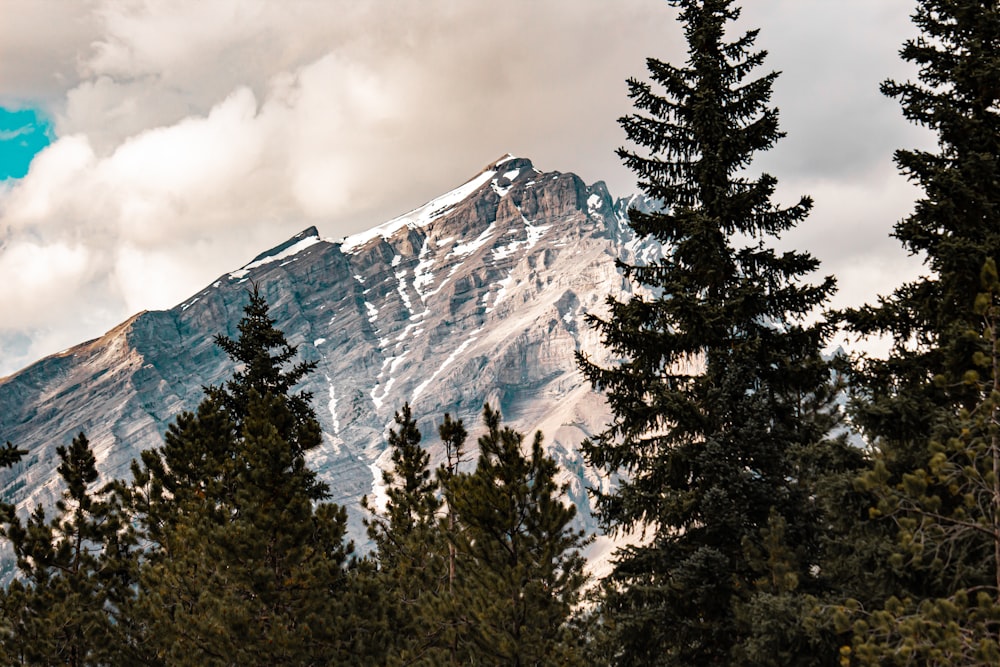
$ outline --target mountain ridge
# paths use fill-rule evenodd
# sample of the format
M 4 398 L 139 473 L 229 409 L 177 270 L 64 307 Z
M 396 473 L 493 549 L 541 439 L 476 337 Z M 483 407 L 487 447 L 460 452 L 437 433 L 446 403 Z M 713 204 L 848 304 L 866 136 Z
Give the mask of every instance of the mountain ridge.
M 623 214 L 629 200 L 613 199 L 602 181 L 588 185 L 572 173 L 540 172 L 528 159 L 506 155 L 457 188 L 379 226 L 338 240 L 325 239 L 310 226 L 167 310 L 140 312 L 102 336 L 41 360 L 0 381 L 0 437 L 30 451 L 15 469 L 0 473 L 0 494 L 23 510 L 36 504 L 50 505 L 58 495 L 54 450 L 82 429 L 89 435 L 104 478 L 127 476 L 129 462 L 143 449 L 158 445 L 167 424 L 181 411 L 193 409 L 202 398 L 201 387 L 223 381 L 232 368 L 213 342 L 214 334 L 234 335 L 250 279 L 260 286 L 278 323 L 304 359 L 317 362 L 317 371 L 301 386 L 312 393 L 325 441 L 308 460 L 351 513 L 351 535 L 363 539 L 358 498 L 381 493 L 379 469 L 388 463 L 385 435 L 395 410 L 410 401 L 433 457 L 438 457 L 435 424 L 446 411 L 465 420 L 474 440 L 483 402 L 499 407 L 513 426 L 528 433 L 543 426 L 548 450 L 559 462 L 584 526 L 593 531 L 585 487 L 599 483 L 583 466 L 578 443 L 602 428 L 608 414 L 601 398 L 585 386 L 572 358 L 577 349 L 604 355 L 600 342 L 582 320 L 585 313 L 601 310 L 605 295 L 629 290 L 614 264 L 615 258 L 655 260 L 659 247 L 637 240 Z

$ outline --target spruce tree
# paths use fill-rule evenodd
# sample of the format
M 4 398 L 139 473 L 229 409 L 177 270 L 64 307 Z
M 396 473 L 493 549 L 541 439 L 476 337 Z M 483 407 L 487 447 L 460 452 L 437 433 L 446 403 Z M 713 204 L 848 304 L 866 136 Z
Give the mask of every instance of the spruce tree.
M 996 664 L 1000 656 L 1000 442 L 998 436 L 1000 350 L 997 344 L 997 263 L 1000 256 L 1000 46 L 1000 7 L 992 0 L 921 0 L 913 17 L 922 35 L 903 44 L 900 57 L 919 66 L 918 81 L 883 83 L 883 93 L 899 99 L 906 118 L 937 133 L 937 150 L 898 150 L 895 157 L 900 171 L 924 190 L 912 214 L 895 225 L 894 235 L 909 253 L 922 257 L 929 272 L 874 304 L 847 313 L 848 322 L 859 334 L 890 336 L 893 346 L 886 359 L 861 359 L 855 378 L 855 419 L 875 448 L 874 467 L 863 481 L 879 500 L 871 513 L 891 527 L 895 541 L 885 569 L 897 577 L 897 585 L 880 598 L 854 600 L 855 655 L 862 664 Z
M 345 542 L 346 516 L 342 508 L 324 501 L 326 488 L 306 465 L 305 453 L 320 443 L 320 428 L 305 392 L 293 393 L 294 386 L 311 368 L 301 363 L 286 369 L 297 351 L 275 327 L 267 304 L 255 285 L 236 341 L 220 336 L 216 340 L 238 366 L 231 381 L 208 389 L 196 414 L 184 413 L 169 430 L 163 448 L 146 454 L 135 470 L 130 500 L 151 547 L 142 566 L 138 605 L 147 627 L 146 639 L 166 664 L 233 665 L 312 664 L 369 664 L 382 661 L 381 608 L 367 577 L 355 577 L 359 570 L 347 567 L 351 546 Z
M 829 335 L 828 323 L 808 324 L 807 319 L 829 296 L 835 286 L 831 277 L 816 285 L 802 283 L 802 277 L 818 268 L 818 261 L 803 252 L 776 252 L 768 243 L 806 217 L 813 203 L 806 197 L 787 209 L 771 203 L 777 179 L 765 174 L 753 179 L 745 173 L 756 153 L 769 149 L 780 137 L 777 110 L 768 106 L 776 72 L 751 78 L 767 54 L 754 48 L 755 29 L 727 42 L 726 29 L 741 13 L 731 0 L 674 0 L 688 45 L 688 60 L 681 68 L 651 58 L 646 61 L 652 83 L 630 79 L 629 90 L 637 112 L 620 120 L 629 140 L 646 152 L 622 148 L 619 157 L 638 175 L 640 188 L 662 206 L 651 212 L 629 211 L 630 224 L 638 234 L 663 243 L 664 259 L 647 265 L 618 264 L 623 274 L 641 289 L 626 302 L 608 298 L 609 315 L 588 318 L 620 364 L 602 368 L 580 355 L 579 365 L 592 384 L 606 394 L 614 419 L 606 430 L 583 447 L 588 463 L 618 479 L 608 492 L 596 494 L 596 510 L 605 528 L 646 537 L 617 552 L 603 609 L 614 632 L 616 661 L 621 664 L 707 665 L 751 662 L 755 646 L 777 644 L 789 664 L 807 663 L 814 651 L 803 637 L 755 637 L 769 628 L 753 619 L 767 609 L 795 610 L 802 605 L 777 605 L 777 600 L 816 592 L 820 509 L 802 465 L 825 458 L 809 450 L 822 448 L 830 418 L 809 407 L 812 397 L 827 390 L 831 370 L 819 354 Z

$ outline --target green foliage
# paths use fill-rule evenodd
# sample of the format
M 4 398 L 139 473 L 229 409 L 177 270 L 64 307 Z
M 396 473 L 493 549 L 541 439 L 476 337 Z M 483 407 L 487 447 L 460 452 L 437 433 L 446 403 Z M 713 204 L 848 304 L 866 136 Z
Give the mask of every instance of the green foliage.
M 463 423 L 447 415 L 438 430 L 445 448 L 445 461 L 431 479 L 428 454 L 419 447 L 420 435 L 407 404 L 395 417 L 399 429 L 389 432 L 394 470 L 385 474 L 388 499 L 384 511 L 369 520 L 369 528 L 376 543 L 381 583 L 389 592 L 394 637 L 387 664 L 453 665 L 466 664 L 582 664 L 578 643 L 569 633 L 571 616 L 585 580 L 580 550 L 588 541 L 570 526 L 576 510 L 561 503 L 565 490 L 555 482 L 556 463 L 543 452 L 540 433 L 535 437 L 529 456 L 523 450 L 523 435 L 500 424 L 500 415 L 486 406 L 483 414 L 488 432 L 479 440 L 480 456 L 474 472 L 460 472 L 466 433 Z
M 432 477 L 429 466 L 430 454 L 420 446 L 421 436 L 408 403 L 394 416 L 400 430 L 390 430 L 388 442 L 391 451 L 392 471 L 384 471 L 381 477 L 388 497 L 384 516 L 377 516 L 368 522 L 368 531 L 378 550 L 381 566 L 386 567 L 396 560 L 397 545 L 403 545 L 414 532 L 425 531 L 437 522 L 436 514 L 442 503 L 437 496 L 438 482 Z M 362 499 L 362 506 L 371 513 L 374 509 L 366 497 Z
M 40 506 L 24 521 L 6 506 L 2 534 L 12 542 L 20 575 L 0 597 L 3 628 L 0 656 L 6 664 L 73 665 L 123 663 L 135 658 L 125 634 L 130 626 L 125 616 L 131 596 L 130 587 L 134 580 L 132 552 L 135 537 L 108 484 L 95 494 L 90 490 L 97 480 L 96 462 L 87 439 L 81 432 L 68 447 L 58 446 L 59 473 L 67 489 L 56 505 L 58 516 L 50 521 Z
M 19 462 L 23 455 L 28 454 L 27 450 L 19 449 L 8 441 L 3 447 L 0 447 L 0 467 L 12 467 L 18 462 Z
M 239 367 L 224 387 L 208 387 L 206 393 L 220 401 L 230 416 L 237 420 L 247 415 L 254 393 L 261 398 L 270 395 L 283 397 L 289 416 L 281 421 L 280 436 L 300 453 L 318 446 L 321 441 L 320 429 L 310 402 L 312 397 L 309 392 L 292 393 L 292 389 L 309 373 L 315 369 L 316 362 L 300 362 L 285 371 L 284 366 L 291 362 L 297 352 L 297 347 L 290 345 L 281 331 L 274 328 L 275 320 L 270 315 L 267 303 L 255 283 L 238 328 L 241 335 L 235 340 L 223 335 L 216 336 L 215 341 Z
M 597 510 L 607 529 L 644 532 L 648 539 L 618 552 L 605 612 L 614 616 L 620 664 L 731 664 L 752 649 L 755 633 L 771 631 L 749 619 L 763 602 L 755 595 L 792 596 L 816 590 L 820 524 L 815 493 L 796 470 L 822 442 L 831 419 L 808 405 L 818 393 L 827 393 L 831 370 L 818 354 L 829 335 L 829 324 L 806 325 L 805 320 L 833 291 L 832 277 L 817 285 L 802 285 L 799 278 L 817 268 L 819 262 L 804 252 L 775 252 L 766 243 L 807 217 L 812 201 L 806 197 L 787 209 L 771 203 L 777 180 L 767 173 L 754 180 L 744 174 L 753 157 L 779 139 L 777 111 L 768 105 L 776 72 L 750 79 L 766 53 L 753 50 L 756 30 L 729 42 L 725 27 L 740 15 L 732 0 L 676 0 L 688 45 L 688 61 L 683 68 L 648 59 L 651 83 L 629 80 L 630 94 L 638 112 L 620 120 L 630 140 L 650 153 L 619 149 L 623 162 L 639 176 L 641 188 L 663 206 L 652 213 L 629 211 L 634 230 L 664 243 L 665 259 L 648 266 L 620 265 L 625 275 L 648 290 L 626 302 L 608 299 L 609 317 L 589 319 L 621 364 L 605 369 L 580 356 L 580 367 L 594 386 L 604 391 L 615 417 L 609 428 L 583 448 L 589 463 L 621 479 L 611 492 L 597 495 Z M 801 608 L 802 602 L 780 603 L 783 609 Z
M 565 625 L 585 583 L 584 562 L 579 550 L 587 543 L 582 532 L 571 529 L 576 508 L 562 504 L 566 489 L 555 482 L 557 468 L 554 460 L 543 453 L 541 432 L 535 434 L 529 454 L 522 452 L 524 435 L 501 425 L 499 413 L 486 405 L 483 414 L 487 433 L 478 439 L 480 454 L 475 472 L 451 478 L 445 488 L 447 502 L 457 514 L 464 529 L 455 535 L 458 552 L 468 560 L 463 572 L 461 594 L 471 626 L 470 638 L 477 658 L 489 664 L 527 665 L 572 660 L 571 653 L 566 647 Z
M 971 0 L 921 0 L 913 19 L 923 34 L 905 44 L 900 55 L 920 68 L 919 82 L 885 82 L 882 92 L 899 99 L 907 118 L 938 133 L 938 152 L 898 150 L 895 159 L 901 171 L 925 191 L 912 214 L 896 225 L 895 235 L 909 252 L 922 256 L 930 272 L 872 305 L 845 314 L 855 332 L 890 336 L 894 344 L 888 359 L 861 359 L 855 377 L 855 419 L 876 446 L 872 468 L 859 483 L 876 498 L 870 514 L 888 527 L 892 549 L 883 568 L 899 578 L 891 596 L 873 600 L 860 595 L 844 605 L 841 622 L 853 621 L 855 660 L 861 664 L 997 664 L 1000 621 L 1000 448 L 997 417 L 1000 406 L 997 260 L 1000 255 L 1000 230 L 995 223 L 1000 204 L 1000 91 L 996 84 L 1000 63 L 1000 8 L 995 4 Z
M 306 393 L 292 394 L 293 385 L 311 368 L 305 363 L 283 370 L 297 351 L 274 326 L 266 303 L 255 287 L 239 327 L 242 336 L 235 342 L 220 336 L 217 341 L 241 367 L 223 387 L 210 387 L 196 414 L 183 413 L 168 431 L 163 449 L 145 453 L 142 465 L 136 465 L 128 499 L 150 545 L 141 568 L 137 610 L 144 623 L 146 644 L 164 664 L 371 664 L 381 653 L 383 618 L 364 563 L 348 568 L 351 546 L 345 543 L 346 515 L 343 509 L 323 501 L 327 488 L 305 464 L 304 453 L 318 444 L 320 430 Z
M 388 440 L 394 469 L 382 472 L 387 498 L 386 505 L 381 511 L 364 497 L 361 504 L 371 518 L 366 520 L 369 534 L 376 547 L 375 560 L 378 566 L 377 584 L 387 593 L 389 625 L 393 630 L 387 650 L 387 664 L 423 664 L 449 643 L 445 636 L 450 625 L 442 608 L 449 600 L 450 591 L 447 585 L 448 549 L 438 514 L 442 504 L 438 494 L 439 486 L 429 467 L 430 454 L 420 446 L 421 437 L 409 405 L 405 405 L 394 417 L 399 430 L 391 429 Z

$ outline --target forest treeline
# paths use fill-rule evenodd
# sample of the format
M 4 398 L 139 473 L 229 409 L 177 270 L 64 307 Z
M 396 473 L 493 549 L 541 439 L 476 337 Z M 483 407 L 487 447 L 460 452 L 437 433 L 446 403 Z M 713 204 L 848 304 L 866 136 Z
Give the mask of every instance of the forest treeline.
M 293 389 L 315 364 L 294 361 L 296 349 L 274 325 L 267 303 L 255 286 L 238 327 L 239 337 L 215 339 L 239 369 L 222 385 L 208 387 L 196 412 L 180 414 L 168 428 L 162 447 L 144 452 L 132 466 L 130 481 L 115 481 L 97 488 L 95 458 L 84 433 L 57 450 L 65 491 L 51 520 L 41 508 L 22 520 L 7 506 L 3 534 L 13 546 L 20 575 L 0 597 L 0 660 L 4 664 L 55 665 L 256 665 L 535 664 L 572 651 L 573 640 L 566 622 L 577 605 L 584 578 L 580 549 L 587 541 L 570 526 L 575 510 L 563 504 L 555 462 L 544 454 L 540 433 L 529 445 L 488 406 L 484 410 L 485 433 L 478 440 L 478 460 L 470 471 L 464 424 L 446 415 L 439 431 L 448 453 L 445 464 L 433 471 L 408 405 L 403 407 L 389 436 L 394 470 L 385 474 L 386 506 L 369 508 L 368 532 L 376 548 L 370 556 L 357 557 L 346 539 L 346 511 L 326 501 L 328 489 L 306 465 L 306 454 L 321 443 L 321 430 L 307 393 Z
M 881 92 L 898 100 L 906 118 L 936 134 L 936 150 L 897 150 L 898 170 L 923 191 L 911 214 L 893 228 L 903 250 L 924 259 L 926 274 L 871 303 L 839 311 L 824 310 L 836 287 L 833 276 L 810 283 L 820 263 L 805 251 L 775 251 L 773 239 L 807 219 L 813 201 L 806 195 L 788 207 L 774 203 L 775 177 L 749 174 L 753 159 L 782 138 L 770 93 L 778 73 L 760 71 L 767 54 L 755 48 L 756 30 L 730 35 L 740 12 L 735 0 L 668 0 L 678 11 L 689 50 L 683 65 L 647 60 L 648 78 L 628 81 L 634 112 L 620 120 L 629 144 L 618 153 L 659 210 L 629 212 L 634 231 L 664 244 L 663 260 L 647 265 L 618 264 L 638 296 L 608 300 L 606 315 L 588 317 L 616 363 L 602 366 L 581 352 L 577 362 L 586 379 L 607 398 L 613 417 L 605 430 L 581 446 L 586 462 L 611 483 L 590 491 L 603 529 L 624 538 L 607 577 L 588 587 L 582 553 L 590 538 L 573 528 L 573 513 L 538 433 L 528 441 L 487 404 L 474 463 L 464 424 L 445 414 L 437 435 L 445 461 L 433 470 L 410 406 L 401 406 L 389 435 L 393 467 L 384 477 L 387 499 L 363 501 L 373 551 L 360 556 L 345 539 L 346 516 L 305 461 L 321 440 L 309 395 L 294 388 L 313 367 L 299 361 L 254 288 L 235 339 L 216 337 L 238 370 L 223 385 L 208 387 L 197 411 L 176 416 L 161 445 L 133 464 L 130 478 L 98 487 L 95 460 L 84 434 L 58 450 L 65 490 L 52 518 L 40 509 L 25 517 L 5 505 L 2 532 L 16 554 L 19 575 L 0 596 L 0 660 L 5 664 L 68 665 L 993 665 L 1000 664 L 1000 15 L 997 0 L 917 0 L 913 20 L 920 34 L 903 45 L 900 56 L 917 67 L 917 81 L 885 81 Z M 886 356 L 822 356 L 837 330 L 891 342 Z M 23 452 L 12 444 L 0 450 L 0 464 L 13 464 Z

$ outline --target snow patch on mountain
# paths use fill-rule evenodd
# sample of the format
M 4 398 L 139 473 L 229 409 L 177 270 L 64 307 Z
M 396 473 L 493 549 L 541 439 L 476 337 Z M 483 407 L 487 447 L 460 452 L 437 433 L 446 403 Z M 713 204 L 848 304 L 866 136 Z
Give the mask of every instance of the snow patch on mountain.
M 322 241 L 318 236 L 306 236 L 275 254 L 263 257 L 251 262 L 237 270 L 228 274 L 229 278 L 238 280 L 245 278 L 250 271 L 254 269 L 273 262 L 278 261 L 292 257 L 313 246 Z
M 497 283 L 498 287 L 493 302 L 493 306 L 485 308 L 485 312 L 489 313 L 493 311 L 507 295 L 509 289 L 515 280 L 512 274 L 509 274 L 508 276 Z M 484 305 L 489 298 L 489 293 L 484 295 Z
M 400 217 L 366 231 L 346 237 L 341 243 L 341 251 L 351 254 L 370 241 L 380 237 L 388 239 L 405 227 L 417 228 L 424 227 L 432 221 L 444 215 L 492 179 L 497 172 L 489 169 L 457 188 Z
M 368 499 L 371 507 L 380 514 L 384 514 L 386 510 L 389 500 L 386 486 L 383 479 L 382 470 L 391 467 L 391 449 L 385 449 L 375 461 L 368 466 L 372 475 L 371 494 Z
M 415 401 L 423 392 L 431 382 L 435 379 L 473 343 L 477 340 L 477 336 L 482 330 L 482 326 L 472 331 L 467 339 L 460 344 L 442 363 L 434 373 L 428 379 L 417 386 L 412 395 L 412 400 Z
M 492 222 L 475 240 L 465 243 L 461 243 L 454 246 L 448 256 L 463 257 L 470 255 L 485 245 L 492 237 L 496 231 L 496 223 Z
M 407 273 L 405 269 L 403 271 L 394 273 L 397 283 L 397 290 L 406 309 L 408 311 L 412 313 L 413 309 L 410 298 L 406 291 L 407 282 L 405 278 Z
M 329 375 L 325 376 L 328 385 L 329 397 L 328 408 L 331 416 L 332 426 L 335 435 L 340 435 L 340 422 L 337 413 L 337 408 L 338 402 L 337 400 L 335 386 Z
M 421 259 L 414 270 L 414 276 L 412 285 L 422 302 L 425 302 L 429 294 L 426 288 L 434 283 L 434 273 L 430 270 L 435 264 L 435 259 Z

